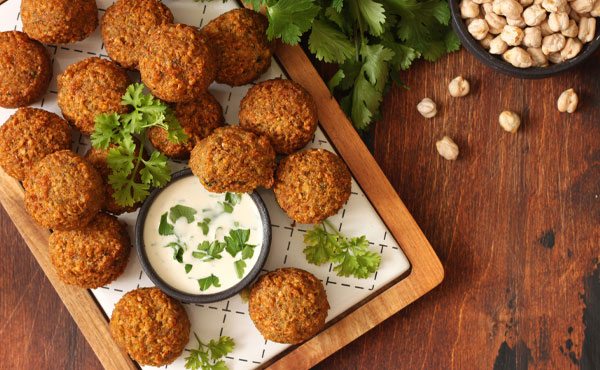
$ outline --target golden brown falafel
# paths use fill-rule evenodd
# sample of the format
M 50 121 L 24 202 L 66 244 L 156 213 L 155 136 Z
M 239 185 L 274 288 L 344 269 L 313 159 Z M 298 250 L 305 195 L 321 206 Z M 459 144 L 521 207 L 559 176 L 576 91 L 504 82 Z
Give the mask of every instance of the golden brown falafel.
M 128 353 L 130 357 L 141 365 L 162 366 L 170 363 L 180 356 L 189 340 L 190 330 L 190 321 L 184 308 L 178 301 L 169 297 L 157 288 L 140 288 L 126 293 L 115 306 L 110 322 L 111 333 L 114 340 Z
M 306 146 L 314 135 L 318 124 L 317 107 L 311 95 L 301 86 L 294 81 L 282 79 L 274 79 L 259 83 L 251 88 L 242 100 L 239 115 L 240 126 L 259 135 L 268 136 L 277 154 L 290 154 Z
M 220 193 L 228 191 L 238 193 L 251 192 L 259 186 L 270 188 L 273 183 L 273 172 L 275 165 L 275 153 L 267 138 L 258 136 L 237 126 L 219 127 L 210 135 L 198 143 L 192 150 L 189 165 L 192 171 L 208 191 Z
M 255 326 L 261 333 L 265 339 L 280 343 L 296 344 L 304 341 L 315 335 L 324 327 L 328 309 L 330 308 L 322 282 L 309 272 L 295 268 L 282 268 L 270 272 L 260 277 L 251 290 L 249 302 L 249 314 Z
M 336 214 L 343 206 L 351 194 L 351 175 L 343 161 L 336 155 L 326 150 L 320 149 L 308 149 L 293 154 L 281 160 L 277 168 L 275 183 L 273 187 L 277 202 L 290 218 L 300 223 L 311 224 L 318 224 L 327 218 Z
M 67 122 L 57 115 L 44 110 L 33 108 L 22 108 L 15 112 L 0 128 L 0 165 L 6 173 L 22 182 L 33 165 L 42 159 L 47 155 L 60 150 L 65 150 L 71 148 L 71 130 Z
M 0 32 L 0 107 L 13 108 L 26 106 L 40 99 L 45 93 L 51 80 L 53 72 L 51 61 L 48 53 L 44 46 L 37 41 L 30 39 L 25 33 L 17 31 Z
M 101 21 L 102 35 L 103 40 L 107 53 L 113 61 L 119 63 L 122 67 L 131 69 L 136 68 L 138 64 L 138 60 L 144 40 L 154 27 L 164 24 L 173 23 L 173 15 L 168 7 L 158 0 L 119 0 L 108 8 Z
M 263 15 L 248 9 L 232 9 L 214 19 L 200 30 L 211 40 L 217 53 L 218 70 L 215 78 L 217 82 L 235 86 L 247 84 L 255 80 L 268 70 L 274 50 L 275 42 L 268 40 L 266 32 L 268 25 L 267 18 Z
M 103 213 L 98 213 L 90 223 L 82 228 L 68 231 L 56 231 L 51 234 L 49 240 L 49 247 L 51 260 L 59 277 L 64 283 L 88 289 L 94 289 L 108 284 L 120 276 L 126 268 L 131 248 L 131 242 L 125 226 L 114 217 Z
M 61 150 L 48 155 L 34 165 L 28 174 L 23 184 L 25 191 L 25 208 L 29 215 L 40 225 L 50 229 L 59 230 L 71 230 L 86 226 L 96 215 L 104 203 L 104 194 L 102 180 L 96 169 L 79 155 L 69 150 Z

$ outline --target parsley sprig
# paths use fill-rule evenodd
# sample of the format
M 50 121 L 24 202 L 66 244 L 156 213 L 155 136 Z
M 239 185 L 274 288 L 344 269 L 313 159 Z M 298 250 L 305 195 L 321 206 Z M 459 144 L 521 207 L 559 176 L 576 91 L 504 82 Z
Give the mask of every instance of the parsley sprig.
M 346 277 L 351 276 L 361 279 L 366 279 L 373 273 L 378 270 L 381 260 L 381 256 L 368 250 L 369 243 L 365 236 L 357 237 L 348 239 L 340 234 L 329 221 L 325 220 L 322 225 L 318 225 L 304 235 L 304 239 L 306 246 L 303 251 L 308 262 L 312 264 L 319 265 L 326 263 L 337 263 L 332 270 L 337 271 L 337 275 Z
M 158 187 L 164 187 L 170 179 L 170 169 L 165 155 L 157 151 L 153 152 L 147 160 L 144 156 L 144 148 L 146 141 L 146 130 L 151 127 L 160 127 L 166 130 L 169 141 L 177 143 L 186 142 L 188 138 L 174 114 L 167 104 L 155 98 L 150 94 L 143 94 L 144 84 L 136 84 L 129 85 L 122 99 L 122 105 L 132 106 L 132 112 L 124 114 L 107 113 L 96 116 L 95 121 L 95 131 L 91 136 L 92 145 L 97 148 L 109 151 L 107 157 L 107 164 L 111 171 L 108 181 L 114 190 L 113 196 L 117 204 L 124 206 L 130 206 L 145 199 L 148 195 L 151 186 Z M 137 144 L 135 138 L 139 139 L 139 149 Z
M 198 337 L 196 333 L 193 334 L 198 343 L 198 348 L 190 350 L 190 355 L 184 359 L 186 360 L 185 368 L 191 370 L 196 370 L 200 369 L 205 370 L 226 370 L 229 368 L 225 365 L 225 361 L 220 359 L 233 351 L 235 344 L 232 338 L 227 336 L 220 337 L 217 341 L 213 340 L 206 344 L 203 343 Z

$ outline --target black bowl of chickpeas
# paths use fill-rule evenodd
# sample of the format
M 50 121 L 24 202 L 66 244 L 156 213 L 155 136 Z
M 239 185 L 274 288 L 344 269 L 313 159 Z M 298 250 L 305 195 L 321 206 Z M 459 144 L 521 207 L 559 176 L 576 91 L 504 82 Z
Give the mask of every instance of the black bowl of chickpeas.
M 549 77 L 574 67 L 593 55 L 600 46 L 600 0 L 449 0 L 452 17 L 452 25 L 457 35 L 467 50 L 480 61 L 494 70 L 513 77 L 532 79 Z

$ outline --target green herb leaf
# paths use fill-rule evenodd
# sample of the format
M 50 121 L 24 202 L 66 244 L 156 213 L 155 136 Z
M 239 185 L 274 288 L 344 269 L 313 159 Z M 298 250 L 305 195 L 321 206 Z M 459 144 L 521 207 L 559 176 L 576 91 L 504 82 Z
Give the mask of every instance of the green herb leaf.
M 242 260 L 236 260 L 234 263 L 234 265 L 236 272 L 238 278 L 240 279 L 243 277 L 245 268 L 247 266 L 245 262 Z
M 205 370 L 226 370 L 228 369 L 223 360 L 218 360 L 221 358 L 232 352 L 235 347 L 235 344 L 232 338 L 226 336 L 220 337 L 217 341 L 211 340 L 207 345 L 201 342 L 196 333 L 193 333 L 198 343 L 198 348 L 189 350 L 190 355 L 184 359 L 186 360 L 185 368 L 191 370 L 196 370 L 200 369 Z
M 231 205 L 234 206 L 240 203 L 242 199 L 242 194 L 232 193 L 230 192 L 226 192 L 225 197 L 225 201 Z
M 242 258 L 243 260 L 250 259 L 253 257 L 255 245 L 251 245 L 247 244 L 246 245 L 242 250 Z
M 309 30 L 314 19 L 320 10 L 320 7 L 314 4 L 314 0 L 279 0 L 275 2 L 270 1 L 264 3 L 269 21 L 269 26 L 267 30 L 267 34 L 270 40 L 276 38 L 281 38 L 283 42 L 293 45 L 298 44 L 303 33 Z M 258 2 L 253 1 L 252 3 L 255 9 Z
M 223 211 L 226 213 L 232 213 L 233 211 L 233 206 L 230 204 L 226 202 L 219 202 L 223 207 Z
M 328 63 L 333 62 L 342 63 L 347 59 L 355 55 L 356 51 L 355 47 L 346 36 L 346 35 L 337 29 L 331 24 L 325 21 L 319 20 L 315 20 L 313 23 L 312 30 L 308 42 L 309 50 L 315 55 L 318 60 L 322 60 Z
M 235 347 L 235 343 L 234 343 L 233 339 L 227 336 L 222 336 L 224 337 L 220 337 L 218 341 L 212 340 L 209 342 L 208 347 L 212 360 L 216 360 L 223 357 L 232 352 Z
M 167 220 L 168 216 L 168 212 L 165 212 L 161 217 L 161 218 L 158 230 L 159 234 L 163 236 L 174 235 L 174 226 L 170 224 Z
M 213 274 L 211 274 L 211 275 L 207 277 L 202 279 L 198 279 L 198 281 L 199 287 L 201 291 L 205 291 L 206 290 L 212 286 L 216 287 L 220 287 L 219 278 Z
M 197 246 L 198 251 L 192 253 L 193 257 L 201 259 L 205 262 L 211 261 L 215 259 L 222 259 L 221 253 L 225 248 L 225 243 L 217 241 L 204 241 Z
M 197 211 L 193 208 L 182 205 L 176 205 L 171 207 L 169 213 L 169 218 L 174 224 L 179 218 L 183 217 L 187 220 L 188 224 L 193 222 Z
M 193 265 L 190 264 L 186 264 L 185 266 L 185 270 L 186 274 L 190 272 L 193 266 Z
M 376 36 L 380 35 L 383 31 L 383 25 L 386 19 L 384 7 L 379 3 L 372 0 L 361 0 L 356 2 L 358 6 L 362 16 L 367 23 L 369 27 L 369 31 L 372 35 Z
M 145 166 L 145 167 L 140 170 L 141 177 L 143 182 L 160 188 L 165 186 L 171 179 L 170 174 L 170 170 L 167 163 L 168 159 L 165 155 L 157 151 L 155 151 L 148 160 L 141 159 Z
M 230 231 L 229 236 L 225 236 L 224 239 L 227 246 L 226 247 L 227 252 L 233 257 L 234 257 L 245 247 L 250 235 L 250 229 L 236 229 Z
M 115 113 L 110 114 L 104 113 L 95 117 L 95 125 L 94 132 L 91 136 L 91 141 L 93 146 L 101 149 L 106 150 L 109 146 L 112 141 L 116 140 L 116 137 L 119 131 L 119 115 Z
M 207 235 L 209 231 L 209 225 L 211 221 L 211 219 L 209 218 L 204 218 L 202 222 L 198 222 L 197 225 L 202 229 L 203 235 Z
M 174 252 L 173 259 L 180 263 L 183 263 L 183 259 L 182 261 L 184 250 L 181 246 L 178 246 L 174 248 Z

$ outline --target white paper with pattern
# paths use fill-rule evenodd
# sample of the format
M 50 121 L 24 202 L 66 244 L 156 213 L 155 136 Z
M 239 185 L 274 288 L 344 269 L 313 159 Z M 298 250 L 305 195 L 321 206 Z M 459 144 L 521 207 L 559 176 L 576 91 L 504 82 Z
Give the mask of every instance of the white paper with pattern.
M 258 189 L 270 213 L 272 224 L 272 245 L 264 272 L 281 267 L 295 267 L 304 269 L 314 274 L 324 283 L 331 308 L 327 320 L 331 320 L 388 283 L 407 272 L 410 267 L 409 262 L 360 188 L 353 178 L 352 185 L 352 194 L 345 206 L 337 215 L 329 219 L 346 237 L 365 235 L 372 243 L 370 250 L 381 253 L 382 259 L 379 271 L 368 279 L 345 278 L 337 276 L 331 265 L 315 266 L 307 263 L 303 253 L 303 236 L 312 225 L 294 224 L 278 206 L 271 190 Z M 231 336 L 235 342 L 235 349 L 226 359 L 229 369 L 249 369 L 260 367 L 289 346 L 266 341 L 255 328 L 248 314 L 247 304 L 243 303 L 238 295 L 227 300 L 211 304 L 184 304 L 192 322 L 192 330 L 205 342 L 223 335 Z M 57 87 L 56 76 L 71 64 L 89 57 L 109 58 L 104 50 L 99 26 L 90 37 L 80 42 L 64 45 L 53 45 L 45 44 L 52 58 L 54 76 L 47 93 L 42 100 L 32 106 L 61 114 L 57 104 Z M 154 286 L 141 268 L 134 247 L 125 273 L 111 285 L 91 291 L 109 318 L 115 304 L 126 292 L 139 287 Z M 165 4 L 172 10 L 176 22 L 200 27 L 224 12 L 239 6 L 234 0 L 224 4 L 217 0 L 207 3 L 198 3 L 191 0 L 164 0 Z M 209 90 L 222 105 L 227 124 L 238 124 L 239 103 L 251 85 L 232 87 L 214 83 Z M 9 0 L 0 6 L 0 31 L 21 30 L 22 26 L 19 16 L 20 0 Z M 74 131 L 73 138 L 73 149 L 83 155 L 89 147 L 89 139 Z M 318 129 L 309 147 L 333 150 L 324 134 Z M 275 59 L 270 69 L 258 81 L 285 76 Z M 128 231 L 132 236 L 137 213 L 123 215 L 119 218 L 128 224 Z M 106 8 L 112 4 L 113 0 L 97 0 L 99 18 L 103 16 Z M 162 368 L 183 369 L 187 350 L 174 363 Z M 0 108 L 0 124 L 5 122 L 15 110 Z M 173 171 L 185 168 L 187 162 L 177 161 L 171 165 Z M 193 335 L 186 349 L 196 347 Z M 139 81 L 139 73 L 131 72 L 132 80 Z

